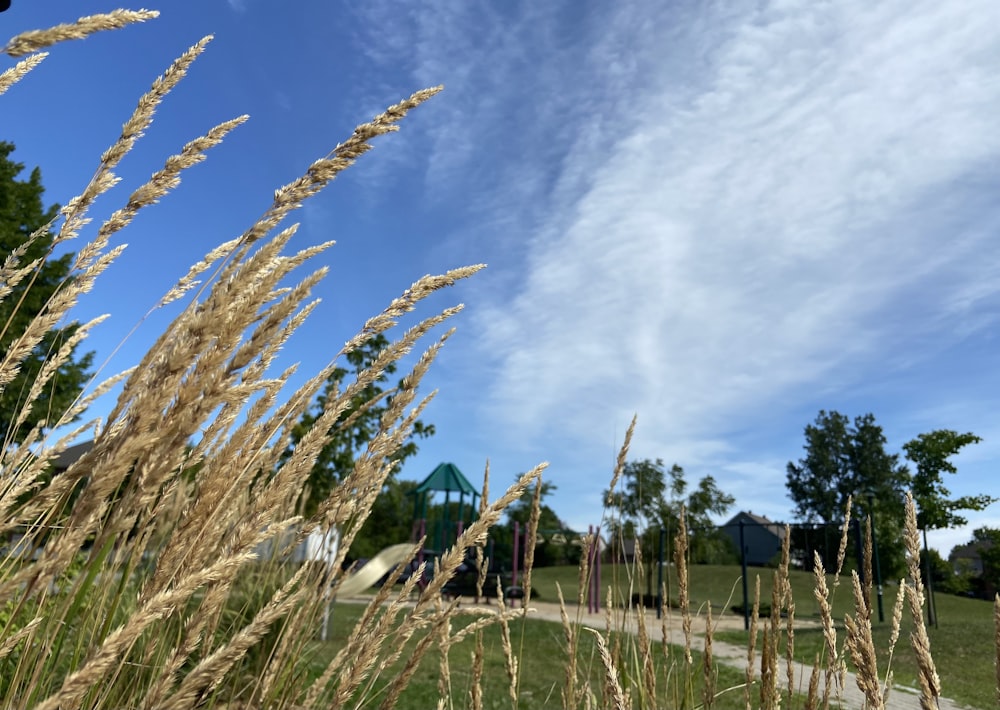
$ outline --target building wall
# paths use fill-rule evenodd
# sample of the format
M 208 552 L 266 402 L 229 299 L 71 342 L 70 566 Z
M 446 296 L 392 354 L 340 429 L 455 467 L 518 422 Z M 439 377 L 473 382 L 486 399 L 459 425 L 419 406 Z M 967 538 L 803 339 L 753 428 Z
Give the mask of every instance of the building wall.
M 763 566 L 769 564 L 781 551 L 781 538 L 776 534 L 777 524 L 771 529 L 762 525 L 745 515 L 738 515 L 725 525 L 723 530 L 733 540 L 735 549 L 740 550 L 740 520 L 744 523 L 743 536 L 747 557 L 747 564 L 753 566 Z

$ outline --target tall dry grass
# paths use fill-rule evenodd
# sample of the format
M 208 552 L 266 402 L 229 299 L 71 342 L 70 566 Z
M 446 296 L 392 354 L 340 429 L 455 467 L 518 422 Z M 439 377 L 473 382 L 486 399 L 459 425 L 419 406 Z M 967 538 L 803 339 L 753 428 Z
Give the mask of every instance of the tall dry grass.
M 396 707 L 424 660 L 436 656 L 440 707 L 520 706 L 525 667 L 524 608 L 464 608 L 442 599 L 442 589 L 473 548 L 481 567 L 487 535 L 509 505 L 535 484 L 525 576 L 525 607 L 531 600 L 531 564 L 539 515 L 541 466 L 524 475 L 493 503 L 488 503 L 488 469 L 478 518 L 439 560 L 430 584 L 385 585 L 371 598 L 354 628 L 320 668 L 316 633 L 343 578 L 340 564 L 389 474 L 391 457 L 407 439 L 429 398 L 418 397 L 418 387 L 450 331 L 425 348 L 392 399 L 391 407 L 353 469 L 309 518 L 295 507 L 327 433 L 359 392 L 459 311 L 459 305 L 428 316 L 395 338 L 370 368 L 332 397 L 315 427 L 279 467 L 291 426 L 313 401 L 339 357 L 390 330 L 429 295 L 475 274 L 477 265 L 422 278 L 361 327 L 328 364 L 297 389 L 288 387 L 291 368 L 274 374 L 279 349 L 315 306 L 309 295 L 326 270 L 307 271 L 290 287 L 282 286 L 330 244 L 290 249 L 296 226 L 280 226 L 303 201 L 319 192 L 439 89 L 418 92 L 367 122 L 277 193 L 245 233 L 212 249 L 161 298 L 158 308 L 181 301 L 180 312 L 135 367 L 93 383 L 90 393 L 34 430 L 24 443 L 0 451 L 0 536 L 23 535 L 21 546 L 38 556 L 8 554 L 0 560 L 0 707 L 75 708 L 283 708 Z M 760 618 L 760 578 L 757 582 L 742 684 L 721 688 L 713 642 L 715 610 L 691 608 L 686 532 L 682 517 L 673 569 L 680 590 L 677 610 L 665 604 L 658 630 L 647 610 L 608 591 L 605 629 L 586 627 L 582 595 L 593 570 L 582 562 L 576 611 L 558 593 L 566 660 L 558 694 L 564 708 L 711 708 L 730 695 L 744 708 L 825 708 L 852 701 L 855 687 L 867 708 L 883 708 L 892 688 L 892 666 L 880 668 L 871 633 L 871 575 L 851 580 L 854 606 L 841 639 L 831 610 L 848 541 L 845 522 L 832 588 L 817 556 L 814 588 L 826 645 L 804 675 L 794 664 L 795 604 L 788 579 L 787 537 L 767 618 Z M 169 157 L 149 181 L 133 190 L 78 252 L 72 278 L 65 281 L 0 359 L 0 388 L 11 381 L 22 361 L 120 254 L 109 239 L 178 185 L 184 172 L 246 120 L 242 115 L 213 127 Z M 209 36 L 181 54 L 138 100 L 119 137 L 97 161 L 93 177 L 50 226 L 57 246 L 84 233 L 95 201 L 113 199 L 117 167 L 148 128 L 155 110 L 208 47 Z M 12 38 L 2 50 L 11 57 L 31 54 L 0 75 L 0 94 L 28 75 L 55 43 L 155 18 L 153 11 L 116 11 Z M 894 609 L 892 646 L 898 639 L 904 599 L 913 620 L 923 708 L 936 708 L 941 690 L 921 612 L 924 603 L 914 505 L 908 501 L 906 529 L 911 574 Z M 334 531 L 341 536 L 335 564 L 291 564 L 288 554 L 306 535 Z M 508 692 L 504 698 L 484 696 L 484 635 L 500 638 Z M 10 297 L 16 284 L 31 284 L 40 266 L 13 252 L 0 265 L 0 298 Z M 50 462 L 87 431 L 94 436 L 93 448 L 61 474 L 49 476 Z M 24 406 L 23 417 L 71 352 L 69 345 L 50 355 Z M 453 683 L 456 644 L 475 638 L 468 688 Z M 85 419 L 92 401 L 117 385 L 122 390 L 105 422 Z M 610 489 L 615 490 L 630 446 L 634 420 L 618 456 Z M 638 586 L 649 572 L 639 558 L 627 581 Z M 77 343 L 100 321 L 79 328 Z
M 0 458 L 0 535 L 21 535 L 20 547 L 38 555 L 6 555 L 0 562 L 0 707 L 88 707 L 180 708 L 232 703 L 256 707 L 342 707 L 367 703 L 372 680 L 398 659 L 408 639 L 418 642 L 407 669 L 386 689 L 383 705 L 390 707 L 421 659 L 419 648 L 448 645 L 453 608 L 440 605 L 440 590 L 472 547 L 481 546 L 506 507 L 540 476 L 541 466 L 525 475 L 480 515 L 445 556 L 427 588 L 381 589 L 342 649 L 318 674 L 309 669 L 316 630 L 342 574 L 341 563 L 428 399 L 418 397 L 418 386 L 450 332 L 425 347 L 392 399 L 390 407 L 353 469 L 309 519 L 296 510 L 309 473 L 333 426 L 359 392 L 460 310 L 459 305 L 429 316 L 396 337 L 369 369 L 331 398 L 318 423 L 279 467 L 279 458 L 290 442 L 289 429 L 309 407 L 340 357 L 390 329 L 429 295 L 479 271 L 476 265 L 421 278 L 364 325 L 323 368 L 297 389 L 287 387 L 292 368 L 275 373 L 278 351 L 314 307 L 309 293 L 326 272 L 307 265 L 331 244 L 291 249 L 297 225 L 283 226 L 286 218 L 371 148 L 373 139 L 396 130 L 404 116 L 440 91 L 436 88 L 417 92 L 359 127 L 327 155 L 307 166 L 300 178 L 277 189 L 272 204 L 239 236 L 210 251 L 161 298 L 158 308 L 181 300 L 180 312 L 134 368 L 94 383 L 89 395 L 35 429 L 24 443 L 5 446 Z M 68 318 L 77 300 L 121 253 L 109 240 L 146 208 L 170 194 L 187 170 L 247 119 L 244 115 L 214 126 L 166 159 L 163 168 L 129 194 L 77 254 L 72 272 L 0 359 L 0 388 L 10 380 L 47 331 Z M 148 128 L 159 105 L 190 70 L 212 39 L 208 36 L 181 54 L 138 100 L 119 137 L 97 160 L 94 176 L 48 228 L 58 246 L 83 233 L 96 200 L 114 200 L 115 170 Z M 156 12 L 121 10 L 13 37 L 2 51 L 18 58 L 67 40 L 155 18 Z M 341 538 L 335 563 L 291 565 L 288 553 L 309 534 L 335 530 Z M 72 342 L 49 356 L 27 399 L 20 419 L 95 324 L 83 324 Z M 22 264 L 18 252 L 7 255 L 0 278 L 8 296 L 17 284 L 31 284 L 41 264 Z M 91 432 L 95 445 L 65 471 L 50 477 L 50 464 L 76 437 Z M 94 398 L 117 385 L 122 389 L 107 420 L 80 422 Z M 0 75 L 0 94 L 28 75 L 46 55 L 36 52 Z M 521 611 L 484 618 L 507 622 Z M 70 432 L 55 441 L 49 431 Z

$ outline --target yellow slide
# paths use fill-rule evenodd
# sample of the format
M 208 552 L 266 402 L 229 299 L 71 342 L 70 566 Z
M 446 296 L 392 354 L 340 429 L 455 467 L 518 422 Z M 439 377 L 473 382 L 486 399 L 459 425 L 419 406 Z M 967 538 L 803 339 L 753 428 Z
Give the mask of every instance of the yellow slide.
M 374 585 L 381 578 L 409 557 L 414 547 L 412 543 L 404 543 L 390 546 L 382 550 L 354 574 L 344 580 L 338 591 L 338 595 L 347 596 L 355 595 Z

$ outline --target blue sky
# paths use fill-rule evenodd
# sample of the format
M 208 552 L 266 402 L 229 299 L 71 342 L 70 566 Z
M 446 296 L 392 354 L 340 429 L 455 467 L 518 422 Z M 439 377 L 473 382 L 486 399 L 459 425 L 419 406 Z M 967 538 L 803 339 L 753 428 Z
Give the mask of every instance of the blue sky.
M 477 482 L 487 458 L 501 482 L 545 459 L 558 490 L 550 504 L 575 527 L 600 522 L 600 495 L 633 412 L 640 418 L 631 456 L 680 463 L 694 480 L 711 473 L 742 508 L 780 520 L 790 519 L 784 465 L 802 454 L 803 428 L 822 409 L 875 414 L 894 452 L 917 434 L 939 428 L 973 431 L 986 440 L 959 457 L 953 492 L 1000 494 L 1000 377 L 996 368 L 1000 311 L 1000 5 L 992 0 L 673 2 L 554 0 L 547 2 L 369 2 L 208 0 L 164 5 L 159 20 L 55 48 L 44 64 L 4 96 L 0 138 L 17 143 L 16 160 L 42 167 L 48 200 L 64 203 L 82 187 L 139 96 L 176 55 L 208 33 L 216 36 L 120 171 L 124 185 L 101 206 L 108 213 L 171 153 L 218 122 L 246 113 L 252 118 L 186 176 L 177 192 L 141 215 L 122 237 L 130 246 L 80 308 L 79 317 L 112 313 L 88 344 L 103 361 L 186 268 L 219 242 L 240 234 L 266 207 L 272 193 L 382 108 L 427 85 L 447 87 L 297 215 L 299 246 L 334 239 L 321 306 L 285 350 L 285 364 L 300 362 L 303 376 L 318 369 L 363 322 L 422 274 L 485 261 L 489 269 L 430 303 L 423 313 L 460 301 L 467 307 L 426 385 L 441 390 L 424 418 L 438 429 L 402 471 L 405 478 L 422 479 L 440 461 L 452 461 Z M 114 7 L 81 0 L 16 1 L 0 20 L 6 35 Z M 169 314 L 150 316 L 115 354 L 107 375 L 134 363 Z M 969 538 L 969 529 L 934 533 L 930 541 L 945 552 Z M 1000 504 L 971 518 L 972 525 L 1000 525 Z

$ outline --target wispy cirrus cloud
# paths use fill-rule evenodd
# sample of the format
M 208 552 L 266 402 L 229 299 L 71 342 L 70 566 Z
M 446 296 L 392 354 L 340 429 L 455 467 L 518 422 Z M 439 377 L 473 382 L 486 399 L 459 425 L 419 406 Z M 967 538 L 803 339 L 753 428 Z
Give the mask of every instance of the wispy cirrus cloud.
M 489 236 L 475 243 L 495 265 L 475 305 L 482 415 L 502 446 L 543 439 L 571 449 L 566 460 L 583 460 L 636 410 L 642 414 L 647 450 L 685 453 L 720 471 L 747 466 L 728 434 L 768 411 L 776 416 L 929 358 L 946 344 L 973 337 L 995 325 L 999 313 L 996 186 L 1000 183 L 1000 82 L 1000 6 L 986 0 L 951 3 L 785 2 L 675 5 L 654 10 L 642 3 L 527 5 L 504 17 L 460 3 L 442 2 L 398 21 L 382 49 L 391 54 L 409 46 L 410 70 L 419 79 L 447 82 L 451 97 L 437 115 L 436 145 L 427 172 L 430 191 L 465 196 L 472 218 L 461 226 Z M 894 406 L 886 400 L 868 408 L 884 411 Z M 784 483 L 780 468 L 770 485 Z

